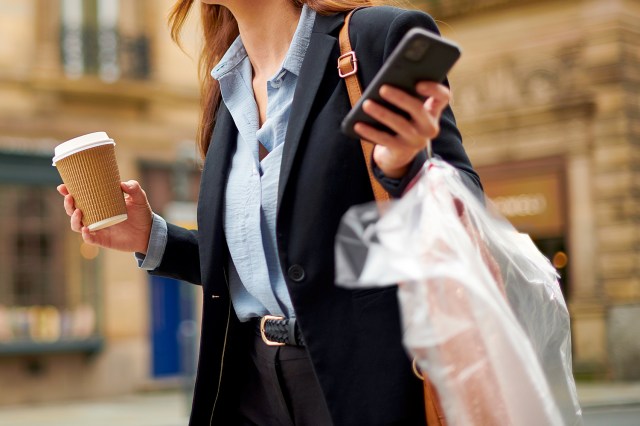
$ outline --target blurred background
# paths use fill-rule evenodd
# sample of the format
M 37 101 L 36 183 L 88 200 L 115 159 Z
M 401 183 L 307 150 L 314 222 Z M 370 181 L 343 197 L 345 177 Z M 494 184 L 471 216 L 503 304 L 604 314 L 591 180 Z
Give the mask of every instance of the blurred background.
M 188 23 L 183 37 L 185 54 L 170 41 L 166 19 L 172 0 L 0 0 L 0 407 L 116 396 L 166 388 L 184 395 L 183 414 L 187 413 L 195 366 L 199 313 L 200 288 L 148 275 L 137 269 L 132 255 L 101 250 L 84 244 L 71 230 L 55 187 L 61 181 L 50 161 L 56 144 L 86 132 L 105 131 L 114 139 L 122 178 L 139 180 L 147 192 L 154 211 L 183 226 L 195 227 L 195 210 L 199 181 L 199 167 L 194 142 L 198 117 L 197 58 L 199 45 L 197 12 Z M 630 382 L 640 377 L 640 276 L 640 2 L 631 0 L 436 0 L 411 2 L 436 18 L 444 35 L 460 44 L 464 54 L 450 76 L 454 110 L 470 157 L 480 174 L 488 194 L 518 229 L 529 234 L 561 273 L 563 292 L 571 311 L 574 373 L 580 381 Z

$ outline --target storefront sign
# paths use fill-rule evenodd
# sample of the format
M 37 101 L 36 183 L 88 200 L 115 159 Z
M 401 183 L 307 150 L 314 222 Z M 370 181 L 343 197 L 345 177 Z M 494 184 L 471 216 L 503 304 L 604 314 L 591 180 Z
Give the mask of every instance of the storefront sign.
M 563 199 L 559 175 L 555 173 L 546 173 L 548 174 L 517 177 L 505 175 L 500 178 L 483 179 L 486 194 L 500 212 L 520 231 L 536 235 L 538 237 L 558 235 L 563 233 L 565 204 Z

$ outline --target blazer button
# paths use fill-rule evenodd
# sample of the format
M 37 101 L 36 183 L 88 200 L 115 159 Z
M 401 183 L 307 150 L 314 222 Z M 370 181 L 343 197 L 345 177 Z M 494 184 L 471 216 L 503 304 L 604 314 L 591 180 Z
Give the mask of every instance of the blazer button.
M 297 265 L 292 265 L 288 270 L 288 274 L 289 278 L 295 282 L 300 282 L 304 280 L 305 278 L 305 272 L 302 266 L 295 264 Z

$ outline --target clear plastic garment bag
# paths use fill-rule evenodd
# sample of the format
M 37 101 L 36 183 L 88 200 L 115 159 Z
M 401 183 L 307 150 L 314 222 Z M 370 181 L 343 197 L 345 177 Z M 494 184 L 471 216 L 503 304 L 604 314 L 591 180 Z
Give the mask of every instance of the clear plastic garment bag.
M 520 233 L 487 202 L 480 201 L 465 185 L 458 171 L 440 159 L 430 158 L 402 199 L 379 206 L 375 204 L 353 207 L 344 217 L 336 239 L 336 269 L 338 285 L 350 288 L 359 288 L 399 284 L 398 292 L 404 331 L 403 343 L 422 371 L 426 372 L 437 390 L 449 425 L 579 425 L 583 423 L 572 372 L 569 314 L 559 286 L 557 272 L 526 235 Z

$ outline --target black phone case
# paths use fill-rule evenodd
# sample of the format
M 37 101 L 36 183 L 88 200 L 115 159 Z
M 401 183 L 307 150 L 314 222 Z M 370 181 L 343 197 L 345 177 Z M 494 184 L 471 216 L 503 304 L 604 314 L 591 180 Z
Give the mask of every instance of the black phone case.
M 366 99 L 370 99 L 408 118 L 408 113 L 400 110 L 382 99 L 379 94 L 379 90 L 382 85 L 387 84 L 397 87 L 417 97 L 424 98 L 415 92 L 415 85 L 420 81 L 427 81 L 442 82 L 451 68 L 459 58 L 461 53 L 460 48 L 455 44 L 421 28 L 413 28 L 406 34 L 378 72 L 357 103 L 342 121 L 341 130 L 348 136 L 355 139 L 360 139 L 359 135 L 353 131 L 353 126 L 358 122 L 363 122 L 369 124 L 378 129 L 394 134 L 392 130 L 371 118 L 362 109 L 362 104 Z M 412 51 L 415 55 L 416 42 L 426 43 L 426 49 L 420 58 L 412 57 Z

